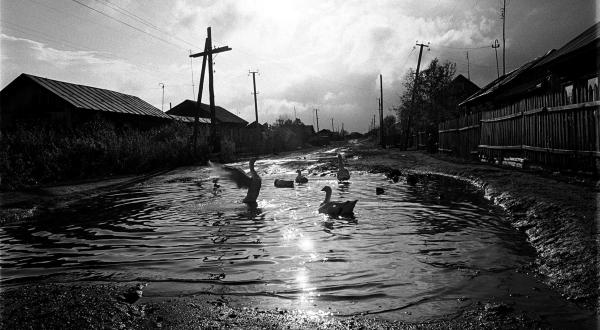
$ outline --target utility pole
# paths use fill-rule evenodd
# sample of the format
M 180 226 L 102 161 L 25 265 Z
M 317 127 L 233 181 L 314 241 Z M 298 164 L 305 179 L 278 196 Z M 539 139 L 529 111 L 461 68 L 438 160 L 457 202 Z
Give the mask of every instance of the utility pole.
M 503 0 L 503 6 L 502 10 L 501 15 L 503 22 L 502 32 L 503 44 L 503 75 L 507 74 L 506 73 L 506 66 L 505 59 L 506 61 L 505 49 L 506 51 L 505 42 L 505 35 L 506 15 L 506 0 Z
M 423 47 L 425 47 L 429 48 L 429 44 L 425 45 L 426 44 L 420 44 L 416 43 L 420 48 L 417 67 L 415 75 L 411 100 L 411 105 L 409 109 L 409 113 L 407 115 L 407 125 L 405 135 L 405 143 L 404 148 L 408 148 L 409 133 L 411 124 L 411 117 L 410 112 L 412 107 L 414 107 L 415 100 L 418 83 L 420 64 L 422 56 Z
M 316 121 L 317 129 L 317 133 L 319 132 L 319 128 L 318 113 L 318 109 L 314 109 L 315 111 Z
M 469 55 L 468 51 L 466 51 L 467 67 L 468 78 L 470 81 L 470 68 Z
M 336 131 L 334 129 L 333 117 L 331 118 L 332 132 Z
M 164 85 L 165 87 L 164 83 L 159 83 L 159 86 L 163 87 L 162 88 L 162 94 L 161 111 L 165 112 L 164 111 Z
M 197 132 L 198 115 L 201 105 L 201 100 L 206 62 L 208 62 L 209 88 L 210 109 L 211 115 L 211 136 L 213 148 L 213 151 L 220 151 L 220 142 L 217 136 L 214 95 L 213 68 L 213 60 L 212 55 L 214 54 L 231 50 L 231 48 L 227 46 L 217 48 L 213 48 L 212 44 L 211 27 L 207 27 L 207 35 L 204 52 L 188 55 L 192 58 L 203 56 L 203 68 L 202 68 L 200 85 L 198 94 L 197 111 L 195 119 L 194 140 L 196 140 Z M 196 148 L 195 144 L 194 148 Z
M 501 47 L 500 46 L 500 45 L 497 39 L 496 39 L 492 45 L 492 47 L 495 51 L 496 58 L 497 70 L 497 78 L 499 78 L 499 70 L 498 57 L 497 48 Z
M 380 74 L 380 104 L 379 108 L 380 120 L 380 145 L 384 148 L 386 147 L 385 142 L 385 133 L 384 129 L 383 112 L 383 99 L 382 78 L 382 74 Z
M 255 74 L 259 72 L 257 71 L 249 71 L 249 75 L 252 74 L 253 80 L 253 84 L 254 90 L 253 94 L 254 94 L 255 115 L 256 121 L 258 124 L 258 120 L 257 101 L 257 94 L 256 89 Z
M 193 60 L 190 56 L 190 59 L 191 74 L 192 82 L 193 96 L 194 98 L 196 94 L 195 93 L 194 77 L 193 74 Z M 192 52 L 190 48 L 189 53 L 189 55 L 192 55 Z

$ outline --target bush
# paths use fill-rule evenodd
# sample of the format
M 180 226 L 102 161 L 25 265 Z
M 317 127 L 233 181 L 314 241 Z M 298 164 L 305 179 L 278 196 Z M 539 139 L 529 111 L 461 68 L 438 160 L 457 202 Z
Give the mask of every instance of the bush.
M 74 129 L 59 129 L 40 124 L 22 125 L 11 131 L 3 132 L 0 147 L 0 169 L 1 177 L 0 186 L 4 191 L 32 185 L 54 183 L 59 181 L 101 177 L 110 175 L 139 173 L 157 169 L 188 164 L 194 162 L 189 152 L 192 129 L 184 124 L 175 122 L 161 127 L 145 131 L 127 128 L 119 129 L 109 122 L 97 119 L 86 123 Z

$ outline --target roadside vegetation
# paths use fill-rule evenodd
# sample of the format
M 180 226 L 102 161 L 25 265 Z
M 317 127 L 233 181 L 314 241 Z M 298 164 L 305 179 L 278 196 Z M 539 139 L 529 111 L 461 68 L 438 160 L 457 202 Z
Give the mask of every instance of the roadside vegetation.
M 0 145 L 0 170 L 1 176 L 0 189 L 5 190 L 12 190 L 35 185 L 102 177 L 114 175 L 141 173 L 173 166 L 189 164 L 193 161 L 188 146 L 192 128 L 177 122 L 149 130 L 142 130 L 130 128 L 119 128 L 107 121 L 97 119 L 71 129 L 58 129 L 49 125 L 41 124 L 22 125 L 13 130 L 2 132 L 2 139 Z

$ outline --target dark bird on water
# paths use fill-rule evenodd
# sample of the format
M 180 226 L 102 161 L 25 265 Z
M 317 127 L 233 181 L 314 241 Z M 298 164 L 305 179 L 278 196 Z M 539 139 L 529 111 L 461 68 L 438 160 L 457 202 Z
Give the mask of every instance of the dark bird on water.
M 376 195 L 380 195 L 384 193 L 384 189 L 380 187 L 376 187 Z
M 320 204 L 319 210 L 318 208 L 319 213 L 324 213 L 334 217 L 341 216 L 349 216 L 353 215 L 353 210 L 358 200 L 338 202 L 339 201 L 331 201 L 332 190 L 330 186 L 326 186 L 321 190 L 326 192 L 325 200 Z
M 280 188 L 293 188 L 294 186 L 294 181 L 288 180 L 275 179 L 274 184 L 275 187 Z
M 338 181 L 342 181 L 349 180 L 350 178 L 350 174 L 348 170 L 344 168 L 343 158 L 341 154 L 338 153 L 338 166 L 337 177 Z
M 300 173 L 302 172 L 300 169 L 296 171 L 298 174 L 296 178 L 295 177 L 295 182 L 298 183 L 306 183 L 308 182 L 308 178 L 307 178 Z

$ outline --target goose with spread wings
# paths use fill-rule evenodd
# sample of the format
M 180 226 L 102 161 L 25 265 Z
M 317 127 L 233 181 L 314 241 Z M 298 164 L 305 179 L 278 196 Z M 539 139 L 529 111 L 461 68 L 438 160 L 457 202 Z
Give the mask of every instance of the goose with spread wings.
M 211 163 L 211 165 L 218 173 L 234 182 L 238 188 L 247 188 L 248 190 L 246 196 L 243 201 L 243 203 L 256 203 L 256 201 L 260 192 L 262 182 L 260 177 L 254 167 L 256 160 L 255 158 L 249 161 L 250 175 L 247 175 L 244 170 L 236 167 L 224 166 L 217 166 Z

